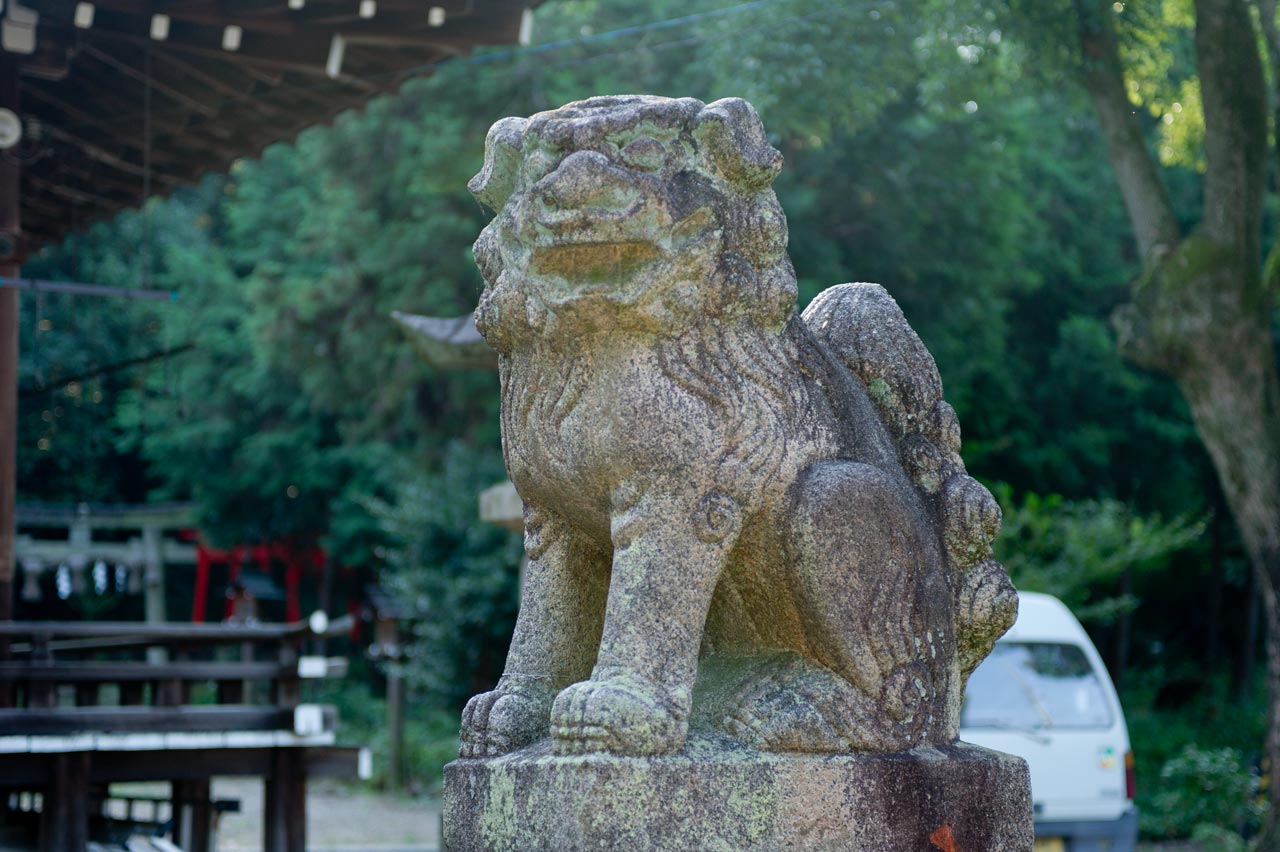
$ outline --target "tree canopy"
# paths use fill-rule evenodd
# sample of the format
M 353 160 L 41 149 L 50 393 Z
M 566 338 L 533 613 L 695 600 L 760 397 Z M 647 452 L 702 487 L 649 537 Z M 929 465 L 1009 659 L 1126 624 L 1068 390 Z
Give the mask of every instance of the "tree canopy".
M 827 286 L 850 280 L 879 281 L 889 289 L 934 355 L 962 425 L 967 468 L 998 489 L 1010 523 L 1003 554 L 1020 584 L 1059 593 L 1089 616 L 1096 636 L 1109 639 L 1131 615 L 1133 663 L 1166 666 L 1170 647 L 1186 667 L 1197 665 L 1206 648 L 1185 626 L 1211 630 L 1201 601 L 1213 582 L 1238 609 L 1248 600 L 1240 539 L 1209 515 L 1223 516 L 1221 489 L 1177 381 L 1122 356 L 1111 319 L 1150 264 L 1110 164 L 1105 125 L 1081 79 L 1097 69 L 1080 51 L 1078 26 L 1091 1 L 767 0 L 728 5 L 720 0 L 554 0 L 537 9 L 534 45 L 461 58 L 258 158 L 46 250 L 25 268 L 31 276 L 174 290 L 176 303 L 46 296 L 23 304 L 19 499 L 70 501 L 194 499 L 206 534 L 221 545 L 293 537 L 322 543 L 341 564 L 387 574 L 424 617 L 420 648 L 441 664 L 419 681 L 440 702 L 457 702 L 480 684 L 461 681 L 463 671 L 496 673 L 515 606 L 514 539 L 503 532 L 474 529 L 476 492 L 501 477 L 496 374 L 432 369 L 420 361 L 389 317 L 391 310 L 457 316 L 472 310 L 482 286 L 469 247 L 489 216 L 464 188 L 482 162 L 484 133 L 502 115 L 525 115 L 589 95 L 634 91 L 704 99 L 735 95 L 751 99 L 787 163 L 775 187 L 788 217 L 802 305 Z M 1190 0 L 1107 4 L 1138 135 L 1165 187 L 1172 221 L 1187 231 L 1202 217 L 1206 97 L 1193 61 L 1195 13 Z M 1243 620 L 1216 625 L 1218 643 L 1249 641 Z

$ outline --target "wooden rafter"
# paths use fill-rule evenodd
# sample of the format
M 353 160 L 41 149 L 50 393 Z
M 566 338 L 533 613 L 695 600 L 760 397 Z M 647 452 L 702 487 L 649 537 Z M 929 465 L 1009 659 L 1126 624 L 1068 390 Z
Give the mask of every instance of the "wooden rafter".
M 256 155 L 271 142 L 293 139 L 301 130 L 384 93 L 395 93 L 408 74 L 429 71 L 433 64 L 480 45 L 514 42 L 525 4 L 517 0 L 375 0 L 372 17 L 362 17 L 360 0 L 307 0 L 301 9 L 290 9 L 287 0 L 93 0 L 92 20 L 87 28 L 76 25 L 77 0 L 27 0 L 39 13 L 36 53 L 20 58 L 25 90 L 23 112 L 38 123 L 44 154 L 23 171 L 24 231 L 38 244 L 142 201 L 148 162 L 152 192 L 161 195 L 208 172 L 226 169 L 237 158 Z M 152 17 L 167 15 L 167 32 L 162 40 L 152 39 Z M 346 43 L 340 68 L 329 64 L 336 34 Z M 229 26 L 239 27 L 237 38 L 227 42 Z M 144 118 L 143 103 L 149 89 L 151 109 Z

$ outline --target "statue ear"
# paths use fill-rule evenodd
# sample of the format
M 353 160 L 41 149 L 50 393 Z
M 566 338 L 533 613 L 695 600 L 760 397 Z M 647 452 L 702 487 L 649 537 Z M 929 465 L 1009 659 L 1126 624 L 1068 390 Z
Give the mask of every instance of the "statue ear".
M 751 191 L 759 191 L 770 185 L 782 167 L 783 159 L 781 153 L 769 144 L 762 124 L 752 105 L 741 98 L 725 98 L 708 105 L 699 112 L 695 119 L 694 135 L 708 160 L 726 179 Z
M 496 122 L 488 132 L 485 145 L 485 158 L 482 170 L 468 184 L 468 189 L 482 203 L 496 211 L 501 209 L 514 190 L 522 144 L 522 135 L 528 120 L 518 117 L 507 117 Z

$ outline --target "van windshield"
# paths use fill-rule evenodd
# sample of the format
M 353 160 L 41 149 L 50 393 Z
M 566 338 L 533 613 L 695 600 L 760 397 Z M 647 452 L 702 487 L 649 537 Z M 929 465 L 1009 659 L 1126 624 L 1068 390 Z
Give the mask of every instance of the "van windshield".
M 1052 728 L 1108 728 L 1112 722 L 1112 711 L 1105 690 L 1081 648 L 1073 644 L 1000 642 L 973 673 L 968 682 L 961 718 L 961 727 L 1030 730 Z

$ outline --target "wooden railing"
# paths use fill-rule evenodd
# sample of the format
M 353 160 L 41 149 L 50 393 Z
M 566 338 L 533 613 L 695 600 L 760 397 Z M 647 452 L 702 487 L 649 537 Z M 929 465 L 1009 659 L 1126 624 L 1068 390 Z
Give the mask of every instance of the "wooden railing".
M 350 629 L 350 616 L 331 622 L 319 613 L 305 621 L 282 625 L 250 625 L 152 624 L 128 622 L 0 622 L 0 639 L 9 642 L 10 659 L 0 661 L 0 693 L 7 699 L 0 707 L 0 737 L 95 733 L 146 733 L 242 731 L 289 731 L 303 735 L 332 730 L 335 718 L 332 709 L 299 703 L 302 680 L 344 675 L 347 660 L 303 655 L 300 648 L 307 640 L 340 634 Z

